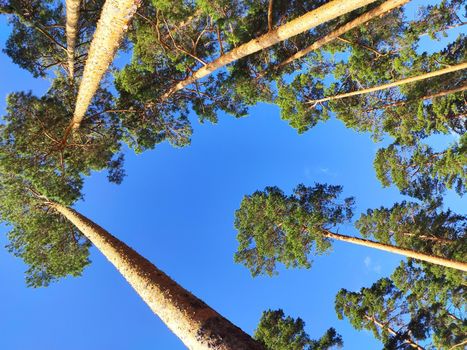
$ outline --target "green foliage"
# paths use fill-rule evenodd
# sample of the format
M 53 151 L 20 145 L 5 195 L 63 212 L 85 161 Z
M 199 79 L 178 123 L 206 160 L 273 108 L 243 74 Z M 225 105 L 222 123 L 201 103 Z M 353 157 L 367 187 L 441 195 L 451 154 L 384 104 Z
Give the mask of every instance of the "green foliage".
M 66 36 L 65 29 L 65 9 L 62 1 L 52 0 L 41 1 L 35 0 L 31 1 L 19 0 L 1 0 L 0 5 L 0 13 L 9 14 L 9 23 L 12 28 L 12 32 L 8 38 L 4 51 L 16 64 L 32 73 L 34 77 L 45 77 L 51 68 L 58 67 L 61 74 L 67 71 Z M 78 26 L 78 40 L 75 55 L 76 59 L 75 70 L 78 74 L 82 71 L 91 39 L 104 1 L 100 0 L 87 1 L 80 15 Z
M 380 279 L 369 288 L 363 288 L 358 292 L 351 292 L 344 289 L 340 290 L 336 297 L 336 311 L 339 319 L 347 317 L 354 328 L 358 330 L 365 329 L 371 331 L 375 337 L 383 342 L 385 349 L 413 348 L 417 345 L 425 348 L 450 349 L 464 341 L 467 328 L 467 322 L 463 308 L 462 299 L 465 294 L 465 288 L 462 283 L 462 272 L 454 271 L 458 278 L 455 282 L 443 273 L 437 275 L 428 269 L 415 266 L 410 262 L 401 264 L 396 270 L 391 278 Z M 436 267 L 448 272 L 448 268 Z
M 26 273 L 26 282 L 28 286 L 35 287 L 45 286 L 58 279 L 69 275 L 74 276 L 79 276 L 84 268 L 89 262 L 89 251 L 90 243 L 68 222 L 59 214 L 52 212 L 45 202 L 45 198 L 38 194 L 31 181 L 26 179 L 28 174 L 5 172 L 4 159 L 2 156 L 0 175 L 0 221 L 8 224 L 11 228 L 8 234 L 9 243 L 7 249 L 16 256 L 21 258 L 28 266 Z M 53 175 L 49 180 L 49 185 L 62 195 L 61 204 L 69 205 L 78 197 L 77 189 L 71 187 L 63 178 Z
M 40 98 L 24 92 L 10 94 L 8 98 L 7 113 L 3 118 L 4 124 L 0 126 L 0 219 L 11 227 L 8 237 L 10 242 L 7 249 L 15 255 L 22 258 L 29 267 L 26 279 L 27 285 L 35 287 L 44 286 L 66 275 L 78 276 L 89 262 L 88 255 L 89 242 L 68 222 L 60 215 L 52 211 L 47 204 L 50 199 L 69 207 L 80 198 L 84 175 L 89 175 L 92 171 L 107 169 L 109 173 L 109 180 L 120 184 L 123 178 L 123 156 L 119 153 L 121 134 L 118 120 L 115 113 L 107 112 L 113 108 L 112 96 L 105 90 L 99 90 L 95 96 L 80 129 L 64 138 L 65 132 L 73 113 L 75 89 L 62 77 L 56 79 L 47 94 Z
M 305 322 L 300 318 L 295 319 L 289 316 L 285 316 L 283 310 L 278 310 L 269 310 L 264 312 L 254 335 L 255 339 L 259 341 L 269 350 L 327 350 L 335 346 L 342 347 L 343 345 L 342 337 L 336 332 L 334 328 L 329 328 L 321 338 L 313 341 L 305 331 Z
M 400 189 L 403 194 L 408 194 L 412 196 L 423 200 L 427 200 L 437 194 L 442 194 L 446 188 L 453 189 L 460 195 L 464 194 L 466 190 L 467 172 L 467 138 L 465 134 L 454 144 L 442 152 L 434 152 L 432 148 L 426 145 L 421 144 L 414 146 L 406 146 L 394 144 L 382 149 L 378 150 L 374 161 L 374 165 L 378 179 L 382 182 L 383 186 L 387 186 L 394 184 Z
M 352 214 L 353 198 L 347 198 L 342 201 L 337 200 L 342 191 L 342 187 L 316 183 L 314 187 L 297 186 L 292 195 L 286 196 L 278 187 L 268 187 L 263 191 L 258 191 L 249 196 L 245 196 L 235 215 L 235 226 L 238 231 L 237 239 L 239 243 L 238 250 L 235 255 L 235 261 L 240 262 L 250 269 L 253 276 L 265 273 L 271 275 L 275 273 L 276 265 L 279 261 L 287 267 L 311 267 L 310 253 L 318 255 L 330 250 L 331 244 L 330 240 L 323 236 L 323 231 L 350 220 Z
M 119 183 L 123 178 L 121 154 L 119 156 L 121 134 L 118 120 L 115 114 L 105 112 L 113 107 L 111 96 L 106 90 L 99 90 L 94 99 L 83 122 L 82 128 L 64 140 L 65 130 L 73 114 L 74 102 L 74 91 L 67 83 L 65 79 L 60 78 L 55 80 L 53 85 L 44 97 L 38 98 L 29 93 L 20 92 L 11 94 L 8 98 L 7 113 L 2 119 L 6 122 L 1 128 L 0 143 L 1 151 L 0 155 L 6 172 L 13 173 L 23 173 L 33 184 L 37 191 L 53 200 L 59 200 L 64 194 L 59 190 L 52 188 L 50 178 L 57 177 L 63 177 L 75 193 L 79 192 L 82 185 L 82 175 L 89 175 L 92 170 L 109 169 L 109 179 Z
M 364 237 L 373 239 L 379 242 L 406 248 L 412 249 L 432 255 L 443 256 L 457 260 L 462 261 L 467 257 L 467 247 L 465 234 L 467 229 L 467 217 L 456 214 L 449 210 L 443 212 L 440 203 L 435 202 L 430 205 L 403 201 L 395 204 L 390 208 L 369 209 L 366 213 L 361 215 L 355 226 Z

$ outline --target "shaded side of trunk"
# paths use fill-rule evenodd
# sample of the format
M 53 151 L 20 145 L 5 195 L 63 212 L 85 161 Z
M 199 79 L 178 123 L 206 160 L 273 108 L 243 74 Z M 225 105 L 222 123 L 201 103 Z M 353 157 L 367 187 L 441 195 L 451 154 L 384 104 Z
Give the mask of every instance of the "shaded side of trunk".
M 149 261 L 99 226 L 72 209 L 63 206 L 57 203 L 51 202 L 50 206 L 59 212 L 72 223 L 97 247 L 125 278 L 151 309 L 183 342 L 189 349 L 204 350 L 212 349 L 225 350 L 264 350 L 262 346 L 241 330 L 219 314 L 202 301 L 179 285 L 163 272 L 158 269 Z
M 384 90 L 390 88 L 423 80 L 457 71 L 462 70 L 467 68 L 467 62 L 465 62 L 442 69 L 412 77 L 407 78 L 399 80 L 398 81 L 370 88 L 363 89 L 347 93 L 331 96 L 316 100 L 309 101 L 308 103 L 316 105 L 316 104 L 332 100 L 335 100 L 353 96 L 360 95 L 372 92 Z
M 358 17 L 333 31 L 318 40 L 306 48 L 299 51 L 273 68 L 276 69 L 280 68 L 300 58 L 315 50 L 316 50 L 338 38 L 339 36 L 344 34 L 353 29 L 358 27 L 374 18 L 382 15 L 409 2 L 411 0 L 389 0 Z
M 333 0 L 328 3 L 265 34 L 242 45 L 227 53 L 210 63 L 202 67 L 188 78 L 176 84 L 161 97 L 163 101 L 174 93 L 180 90 L 198 80 L 210 74 L 218 69 L 244 57 L 269 47 L 289 38 L 311 29 L 321 24 L 359 8 L 367 5 L 377 0 Z
M 388 252 L 405 256 L 411 258 L 447 267 L 457 269 L 462 271 L 467 272 L 467 263 L 422 253 L 412 250 L 404 248 L 401 248 L 386 244 L 372 241 L 355 237 L 338 234 L 325 230 L 324 229 L 323 234 L 325 237 L 346 242 L 364 246 L 381 250 Z
M 79 128 L 81 122 L 92 99 L 99 86 L 101 80 L 112 61 L 130 21 L 139 6 L 140 0 L 106 0 L 101 13 L 89 50 L 87 59 L 78 93 L 72 124 L 73 129 Z
M 75 49 L 77 37 L 80 5 L 80 0 L 66 0 L 66 27 L 67 49 L 68 67 L 70 79 L 74 79 L 74 63 Z

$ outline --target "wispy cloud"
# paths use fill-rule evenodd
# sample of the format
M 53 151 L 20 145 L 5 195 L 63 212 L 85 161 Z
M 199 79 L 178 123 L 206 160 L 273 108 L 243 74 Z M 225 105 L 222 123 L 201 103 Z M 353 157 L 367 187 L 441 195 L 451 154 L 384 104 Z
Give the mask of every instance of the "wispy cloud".
M 338 176 L 338 173 L 334 171 L 327 167 L 321 166 L 313 167 L 305 166 L 304 169 L 304 174 L 305 178 L 309 180 L 313 180 L 317 178 L 317 176 L 319 176 L 324 177 L 322 176 L 330 177 L 334 178 Z
M 382 268 L 381 264 L 373 262 L 371 258 L 372 257 L 366 256 L 363 262 L 367 269 L 367 270 L 372 271 L 378 274 L 381 274 Z

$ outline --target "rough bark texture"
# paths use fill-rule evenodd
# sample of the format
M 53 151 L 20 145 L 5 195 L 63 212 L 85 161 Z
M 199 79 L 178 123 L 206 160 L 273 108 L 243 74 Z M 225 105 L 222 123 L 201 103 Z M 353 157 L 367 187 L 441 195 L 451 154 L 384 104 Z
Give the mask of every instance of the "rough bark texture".
M 125 278 L 151 309 L 182 341 L 189 349 L 196 350 L 214 349 L 219 350 L 265 350 L 262 346 L 248 335 L 192 294 L 179 285 L 168 276 L 131 248 L 113 236 L 102 228 L 74 210 L 53 202 L 48 202 L 50 206 L 59 212 L 71 222 L 97 247 Z
M 163 100 L 169 97 L 176 92 L 219 69 L 237 60 L 271 46 L 289 38 L 311 29 L 321 24 L 359 8 L 367 5 L 377 0 L 333 0 L 328 3 L 265 34 L 242 45 L 223 55 L 214 61 L 206 65 L 201 68 L 188 78 L 178 83 L 166 92 L 161 98 Z
M 396 247 L 391 245 L 376 242 L 369 240 L 359 238 L 355 237 L 338 234 L 325 230 L 324 231 L 324 236 L 333 239 L 351 243 L 381 250 L 401 255 L 408 257 L 451 268 L 457 269 L 462 271 L 467 272 L 467 263 L 462 262 L 440 257 L 422 253 L 408 249 Z
M 78 93 L 72 124 L 73 129 L 79 128 L 81 122 L 102 78 L 112 61 L 130 21 L 140 4 L 140 0 L 107 0 L 104 5 L 92 40 Z
M 369 21 L 374 18 L 382 15 L 409 2 L 411 0 L 388 0 L 379 6 L 367 12 L 342 26 L 323 37 L 318 40 L 311 45 L 306 48 L 299 51 L 295 54 L 279 64 L 274 68 L 277 69 L 286 65 L 297 59 L 302 57 L 313 51 L 318 49 L 332 41 L 336 39 L 340 36 L 357 27 Z
M 67 48 L 68 66 L 70 79 L 74 79 L 74 65 L 75 47 L 77 38 L 78 26 L 79 15 L 80 5 L 80 0 L 66 0 L 66 26 Z
M 402 85 L 419 81 L 438 76 L 461 70 L 466 69 L 467 67 L 467 62 L 447 67 L 443 69 L 427 73 L 412 77 L 407 78 L 391 83 L 385 84 L 371 88 L 363 89 L 347 93 L 331 96 L 316 100 L 309 101 L 309 103 L 316 105 L 318 103 L 327 102 L 325 101 L 340 99 L 344 98 L 368 93 L 382 90 Z

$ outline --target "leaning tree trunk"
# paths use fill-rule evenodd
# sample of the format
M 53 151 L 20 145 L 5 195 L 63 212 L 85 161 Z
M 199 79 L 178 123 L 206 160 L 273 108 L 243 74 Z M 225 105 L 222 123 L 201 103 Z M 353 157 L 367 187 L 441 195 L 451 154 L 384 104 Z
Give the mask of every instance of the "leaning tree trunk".
M 384 324 L 379 321 L 374 317 L 371 317 L 367 315 L 364 315 L 366 319 L 372 322 L 380 328 L 386 331 L 393 336 L 397 336 L 397 332 L 387 324 Z M 403 342 L 409 345 L 413 348 L 419 350 L 425 350 L 425 348 L 424 348 L 418 344 L 419 343 L 414 342 L 412 338 L 408 338 L 410 339 L 404 339 Z
M 74 210 L 54 202 L 47 202 L 50 206 L 60 213 L 73 224 L 97 247 L 125 278 L 151 309 L 182 341 L 189 349 L 196 350 L 264 350 L 262 346 L 239 328 L 234 325 L 202 301 L 179 285 L 163 272 L 157 268 L 150 262 L 124 243 L 93 222 Z
M 285 60 L 273 67 L 273 69 L 278 69 L 292 62 L 293 61 L 302 57 L 313 51 L 318 49 L 351 30 L 358 27 L 376 17 L 381 16 L 388 12 L 405 4 L 411 0 L 389 0 L 358 17 L 333 31 L 318 40 L 306 48 L 299 51 Z
M 405 105 L 409 103 L 417 101 L 430 100 L 438 97 L 442 97 L 451 94 L 464 91 L 467 90 L 467 84 L 456 88 L 454 88 L 427 95 L 417 98 L 418 99 L 404 100 L 400 101 L 391 103 L 377 107 L 365 110 L 365 112 L 370 112 L 376 110 L 385 109 L 393 107 L 397 107 Z
M 101 13 L 89 50 L 87 59 L 78 93 L 73 119 L 71 123 L 71 128 L 75 129 L 79 128 L 81 122 L 94 95 L 98 88 L 102 78 L 112 61 L 130 21 L 139 6 L 140 0 L 106 0 Z
M 74 64 L 75 48 L 77 36 L 80 5 L 80 0 L 66 0 L 66 29 L 67 47 L 68 67 L 70 79 L 74 79 Z
M 266 48 L 270 47 L 282 41 L 311 29 L 330 20 L 376 1 L 377 0 L 333 0 L 326 4 L 269 32 L 238 47 L 227 53 L 210 63 L 202 67 L 185 80 L 179 82 L 162 95 L 161 98 L 163 100 L 169 97 L 174 93 L 221 68 L 237 60 Z
M 320 99 L 308 101 L 308 103 L 315 105 L 327 101 L 340 99 L 352 96 L 360 95 L 372 92 L 383 90 L 394 87 L 423 80 L 457 71 L 462 70 L 467 68 L 467 62 L 455 65 L 439 70 L 427 73 L 412 77 L 407 78 L 391 83 L 385 84 L 378 86 L 359 90 L 347 93 L 331 96 Z
M 323 234 L 325 237 L 346 242 L 373 248 L 419 260 L 434 264 L 456 269 L 467 272 L 467 263 L 423 253 L 408 249 L 396 247 L 388 244 L 380 243 L 369 240 L 359 238 L 335 233 L 331 232 L 327 230 L 323 230 Z

